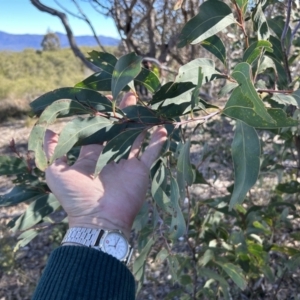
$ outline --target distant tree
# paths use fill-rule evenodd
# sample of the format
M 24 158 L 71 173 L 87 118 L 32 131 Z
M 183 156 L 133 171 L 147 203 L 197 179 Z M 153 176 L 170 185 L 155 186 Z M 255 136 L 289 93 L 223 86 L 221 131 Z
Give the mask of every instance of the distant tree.
M 60 40 L 59 38 L 54 32 L 48 31 L 44 37 L 41 43 L 41 44 L 43 51 L 54 51 L 60 49 Z

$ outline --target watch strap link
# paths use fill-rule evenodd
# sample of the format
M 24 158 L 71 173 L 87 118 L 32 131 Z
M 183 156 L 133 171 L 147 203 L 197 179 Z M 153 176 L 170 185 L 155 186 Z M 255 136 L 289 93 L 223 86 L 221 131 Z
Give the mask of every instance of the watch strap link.
M 67 232 L 64 237 L 64 238 L 61 243 L 61 244 L 68 243 L 74 243 L 79 245 L 83 245 L 89 247 L 95 247 L 96 243 L 100 238 L 100 234 L 102 230 L 102 235 L 104 231 L 101 229 L 80 228 L 78 228 L 74 227 L 67 230 Z

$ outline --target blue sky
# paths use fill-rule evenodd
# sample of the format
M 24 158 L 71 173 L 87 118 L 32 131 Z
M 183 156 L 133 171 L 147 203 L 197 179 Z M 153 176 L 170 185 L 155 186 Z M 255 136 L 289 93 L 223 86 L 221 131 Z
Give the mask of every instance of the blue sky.
M 32 34 L 45 34 L 49 30 L 65 33 L 64 28 L 59 18 L 40 11 L 31 4 L 29 0 L 0 0 L 0 31 L 4 31 L 8 33 L 19 34 L 29 33 Z M 83 9 L 92 22 L 98 35 L 110 36 L 119 38 L 117 31 L 113 22 L 110 18 L 107 18 L 94 11 L 90 4 L 83 1 L 79 1 Z M 74 35 L 92 35 L 91 30 L 85 22 L 71 16 L 68 16 L 69 22 L 73 31 Z M 76 8 L 71 0 L 60 0 L 62 4 L 70 10 L 70 11 L 77 12 Z M 61 10 L 53 0 L 41 0 L 42 3 L 51 7 Z

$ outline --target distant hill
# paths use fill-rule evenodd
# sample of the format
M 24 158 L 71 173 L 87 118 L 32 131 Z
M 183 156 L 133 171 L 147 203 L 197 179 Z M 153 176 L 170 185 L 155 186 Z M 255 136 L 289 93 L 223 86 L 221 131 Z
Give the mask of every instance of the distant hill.
M 0 51 L 8 50 L 9 51 L 21 51 L 26 48 L 41 49 L 41 43 L 44 35 L 31 34 L 12 34 L 0 31 Z M 91 36 L 77 36 L 75 37 L 78 46 L 91 46 L 89 47 L 97 46 L 95 39 Z M 99 36 L 100 42 L 105 46 L 116 46 L 119 44 L 120 40 L 110 37 L 103 36 Z M 60 39 L 60 43 L 62 48 L 69 47 L 68 39 L 66 35 L 58 32 L 55 32 Z

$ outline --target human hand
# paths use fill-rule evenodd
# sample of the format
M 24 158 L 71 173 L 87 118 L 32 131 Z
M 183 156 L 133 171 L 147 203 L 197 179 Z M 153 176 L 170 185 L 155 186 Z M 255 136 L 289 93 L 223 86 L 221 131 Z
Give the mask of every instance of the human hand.
M 162 146 L 166 139 L 166 130 L 162 127 L 158 127 L 152 135 L 150 142 L 148 146 L 139 159 L 137 157 L 143 138 L 142 134 L 137 138 L 133 145 L 127 160 L 122 160 L 117 164 L 113 162 L 105 166 L 99 175 L 95 179 L 93 176 L 97 160 L 103 148 L 103 145 L 88 145 L 81 148 L 80 154 L 76 162 L 71 166 L 67 165 L 66 157 L 59 158 L 51 165 L 46 170 L 46 180 L 48 185 L 53 193 L 57 198 L 68 215 L 69 225 L 71 227 L 102 228 L 107 229 L 120 229 L 128 238 L 130 234 L 131 228 L 135 217 L 139 211 L 144 201 L 149 181 L 149 171 L 151 166 L 158 156 Z M 46 133 L 44 146 L 46 154 L 49 158 L 54 152 L 58 139 L 58 135 L 53 132 L 48 130 Z M 136 104 L 136 97 L 131 93 L 127 93 L 120 104 L 120 108 L 130 105 Z

